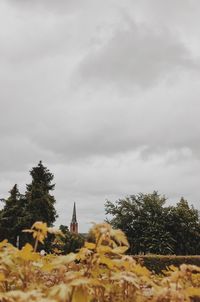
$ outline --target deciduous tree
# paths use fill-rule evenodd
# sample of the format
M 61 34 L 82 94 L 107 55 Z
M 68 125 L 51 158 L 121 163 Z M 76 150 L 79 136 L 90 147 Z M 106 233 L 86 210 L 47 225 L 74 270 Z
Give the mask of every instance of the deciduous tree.
M 166 206 L 166 200 L 165 196 L 160 196 L 156 191 L 151 194 L 144 194 L 132 195 L 126 198 L 117 200 L 115 203 L 108 201 L 105 203 L 106 214 L 111 215 L 110 223 L 116 228 L 122 229 L 126 234 L 130 243 L 130 253 L 135 254 L 144 254 L 148 253 L 161 254 L 176 254 L 180 255 L 193 254 L 200 254 L 200 228 L 199 213 L 193 206 L 189 206 L 188 202 L 183 198 L 178 202 L 176 206 Z

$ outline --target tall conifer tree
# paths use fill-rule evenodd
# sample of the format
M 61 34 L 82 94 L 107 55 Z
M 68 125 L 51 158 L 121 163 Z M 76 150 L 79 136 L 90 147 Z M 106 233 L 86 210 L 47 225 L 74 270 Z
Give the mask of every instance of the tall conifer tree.
M 46 222 L 51 227 L 55 221 L 57 216 L 56 211 L 54 206 L 55 204 L 55 200 L 54 196 L 49 193 L 54 189 L 55 185 L 56 184 L 52 184 L 54 176 L 42 163 L 40 160 L 39 164 L 30 171 L 30 175 L 32 176 L 32 183 L 27 185 L 27 189 L 25 194 L 27 201 L 27 207 L 26 211 L 29 218 L 30 226 L 36 221 L 41 221 Z
M 10 196 L 6 199 L 4 201 L 4 207 L 1 211 L 0 216 L 0 240 L 7 238 L 12 244 L 16 245 L 17 239 L 17 237 L 21 235 L 21 231 L 26 227 L 25 214 L 26 204 L 26 200 L 23 195 L 21 195 L 18 189 L 17 185 L 16 183 L 10 191 Z

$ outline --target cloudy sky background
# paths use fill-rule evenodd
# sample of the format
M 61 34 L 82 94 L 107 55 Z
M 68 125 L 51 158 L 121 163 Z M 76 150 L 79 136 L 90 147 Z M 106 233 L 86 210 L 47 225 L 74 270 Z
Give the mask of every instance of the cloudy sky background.
M 0 197 L 7 197 L 11 187 L 17 182 L 22 193 L 30 179 L 28 171 L 41 160 L 55 175 L 56 188 L 54 192 L 56 198 L 59 217 L 57 224 L 69 224 L 72 212 L 73 202 L 76 201 L 80 231 L 87 231 L 91 221 L 101 221 L 105 218 L 104 203 L 106 199 L 113 201 L 121 197 L 140 192 L 150 192 L 157 190 L 168 197 L 171 203 L 177 202 L 182 195 L 200 209 L 200 101 L 200 2 L 196 0 L 63 0 L 0 0 L 0 129 L 1 145 L 0 168 Z

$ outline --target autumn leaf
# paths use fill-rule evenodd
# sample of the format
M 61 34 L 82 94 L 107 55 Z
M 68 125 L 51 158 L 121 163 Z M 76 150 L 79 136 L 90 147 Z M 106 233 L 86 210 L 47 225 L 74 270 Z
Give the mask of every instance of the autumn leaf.
M 134 272 L 139 275 L 142 276 L 150 276 L 150 274 L 149 270 L 145 267 L 138 264 L 134 266 Z
M 68 301 L 68 299 L 70 295 L 72 288 L 69 286 L 65 284 L 61 283 L 61 284 L 55 286 L 51 288 L 49 292 L 49 296 L 50 298 L 54 298 L 55 300 L 60 302 L 64 302 Z
M 102 256 L 100 256 L 100 263 L 106 265 L 109 269 L 113 269 L 114 265 L 113 261 L 109 258 Z
M 93 243 L 86 242 L 84 246 L 84 247 L 88 249 L 93 250 L 96 248 L 96 245 Z
M 110 233 L 111 235 L 118 243 L 129 247 L 129 244 L 125 235 L 122 231 L 118 229 L 116 230 L 112 229 Z
M 110 246 L 106 246 L 102 245 L 97 248 L 97 252 L 100 254 L 105 254 L 114 252 L 113 251 L 113 250 Z
M 58 257 L 56 257 L 54 261 L 53 262 L 53 263 L 55 267 L 55 268 L 62 264 L 65 265 L 70 263 L 74 261 L 75 261 L 76 257 L 77 257 L 75 253 L 69 253 L 69 254 L 65 256 L 61 255 Z
M 139 288 L 138 279 L 138 277 L 134 274 L 130 272 L 118 272 L 114 274 L 111 277 L 112 280 L 116 280 L 121 281 L 123 280 L 132 284 L 137 288 Z
M 29 244 L 27 243 L 22 249 L 17 252 L 17 256 L 23 260 L 26 261 L 35 261 L 39 259 L 40 257 L 37 253 L 33 252 L 33 247 Z
M 7 238 L 6 240 L 5 238 L 4 240 L 0 242 L 0 249 L 7 246 L 8 242 Z
M 188 287 L 185 291 L 188 296 L 191 297 L 196 297 L 194 296 L 199 297 L 200 297 L 200 288 L 190 287 Z
M 62 237 L 66 237 L 65 236 L 62 231 L 51 227 L 48 227 L 47 229 L 48 233 L 62 236 Z
M 127 251 L 129 247 L 127 246 L 121 246 L 114 248 L 112 251 L 112 253 L 119 254 L 123 254 Z
M 79 287 L 80 288 L 76 288 L 74 293 L 73 295 L 72 302 L 89 302 L 88 297 L 88 295 L 87 290 Z
M 2 282 L 6 280 L 6 278 L 4 274 L 0 272 L 0 282 Z

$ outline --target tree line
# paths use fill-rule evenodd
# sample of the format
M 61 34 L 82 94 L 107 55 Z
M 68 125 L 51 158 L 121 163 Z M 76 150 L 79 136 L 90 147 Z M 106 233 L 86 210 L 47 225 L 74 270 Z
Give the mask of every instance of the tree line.
M 117 200 L 116 202 L 106 201 L 105 206 L 106 212 L 111 218 L 106 220 L 114 227 L 123 230 L 127 236 L 130 244 L 129 254 L 165 254 L 188 255 L 195 255 L 200 254 L 200 220 L 199 211 L 192 206 L 182 197 L 176 205 L 170 206 L 166 205 L 167 198 L 158 194 L 155 190 L 152 194 L 145 194 L 141 193 Z
M 200 218 L 198 210 L 189 205 L 188 201 L 183 198 L 175 205 L 166 206 L 167 199 L 164 195 L 160 195 L 155 190 L 153 193 L 147 194 L 141 193 L 120 199 L 115 202 L 106 201 L 105 206 L 106 213 L 110 219 L 106 220 L 115 228 L 119 228 L 124 231 L 129 241 L 130 245 L 129 254 L 164 254 L 191 255 L 200 254 Z M 32 179 L 30 183 L 26 185 L 26 190 L 24 194 L 20 193 L 16 183 L 10 191 L 8 198 L 3 199 L 3 207 L 0 213 L 0 241 L 6 238 L 11 243 L 16 246 L 22 247 L 25 242 L 31 242 L 31 236 L 21 230 L 28 229 L 37 221 L 41 221 L 46 222 L 48 226 L 52 226 L 58 216 L 55 207 L 56 200 L 52 193 L 55 187 L 53 182 L 54 176 L 41 161 L 29 171 Z M 61 224 L 60 228 L 65 236 L 58 238 L 54 238 L 52 234 L 45 243 L 45 249 L 51 252 L 56 249 L 63 253 L 74 251 L 83 245 L 84 239 L 81 235 L 71 234 L 67 226 Z
M 53 183 L 54 175 L 43 164 L 41 160 L 36 167 L 34 167 L 29 171 L 32 179 L 31 183 L 26 185 L 26 190 L 24 194 L 20 193 L 16 183 L 9 192 L 8 198 L 2 200 L 3 204 L 3 208 L 0 212 L 0 241 L 6 239 L 15 246 L 17 245 L 21 247 L 27 242 L 31 242 L 31 237 L 27 233 L 23 233 L 22 230 L 31 228 L 32 225 L 37 221 L 41 221 L 46 222 L 48 226 L 52 226 L 58 216 L 55 207 L 56 200 L 52 193 L 56 185 Z M 84 240 L 80 235 L 71 234 L 67 226 L 61 226 L 60 227 L 63 231 L 64 236 L 61 238 L 56 238 L 56 242 L 53 235 L 48 238 L 45 243 L 45 248 L 47 251 L 51 251 L 59 246 L 60 252 L 69 252 L 74 251 L 82 245 Z

